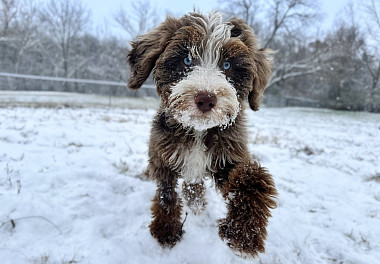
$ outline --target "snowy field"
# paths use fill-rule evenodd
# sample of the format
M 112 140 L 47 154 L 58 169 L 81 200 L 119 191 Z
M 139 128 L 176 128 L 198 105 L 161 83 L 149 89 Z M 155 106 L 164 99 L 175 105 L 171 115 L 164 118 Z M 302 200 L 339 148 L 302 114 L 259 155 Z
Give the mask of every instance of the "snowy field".
M 245 260 L 235 256 L 219 238 L 216 221 L 226 213 L 225 204 L 209 180 L 207 193 L 208 207 L 202 216 L 194 216 L 190 212 L 184 225 L 185 233 L 182 241 L 172 249 L 162 249 L 149 233 L 151 199 L 155 192 L 155 183 L 144 179 L 143 172 L 147 164 L 147 144 L 151 120 L 155 113 L 154 109 L 130 109 L 101 107 L 81 108 L 46 108 L 2 107 L 0 113 L 0 264 L 52 264 L 87 263 L 91 264 L 146 263 L 162 264 L 283 263 L 380 263 L 380 114 L 340 112 L 325 110 L 298 108 L 264 108 L 257 112 L 248 112 L 250 137 L 249 144 L 250 151 L 273 175 L 279 192 L 278 205 L 270 219 L 266 244 L 266 252 L 254 260 Z

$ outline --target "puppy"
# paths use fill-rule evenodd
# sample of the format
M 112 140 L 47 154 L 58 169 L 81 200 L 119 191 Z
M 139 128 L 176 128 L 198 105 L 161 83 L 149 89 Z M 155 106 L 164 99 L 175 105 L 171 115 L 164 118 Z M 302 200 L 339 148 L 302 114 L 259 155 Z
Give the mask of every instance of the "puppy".
M 260 252 L 264 252 L 264 243 L 270 209 L 275 208 L 276 204 L 274 199 L 277 193 L 271 175 L 256 162 L 251 160 L 247 147 L 247 134 L 245 113 L 246 99 L 252 111 L 258 110 L 261 98 L 271 73 L 270 63 L 265 50 L 259 49 L 253 32 L 243 20 L 234 17 L 224 23 L 221 13 L 216 12 L 203 14 L 193 12 L 178 19 L 169 17 L 160 25 L 131 43 L 132 49 L 126 57 L 131 69 L 128 85 L 130 89 L 138 89 L 152 72 L 161 101 L 157 114 L 153 120 L 149 146 L 149 163 L 146 174 L 157 181 L 157 189 L 151 209 L 153 218 L 150 228 L 151 234 L 162 246 L 173 247 L 181 238 L 184 232 L 181 220 L 182 208 L 182 200 L 177 193 L 176 189 L 178 178 L 183 177 L 183 198 L 194 214 L 201 214 L 206 205 L 204 179 L 208 177 L 212 178 L 226 201 L 228 212 L 225 218 L 219 220 L 219 235 L 235 253 L 244 256 L 255 256 Z

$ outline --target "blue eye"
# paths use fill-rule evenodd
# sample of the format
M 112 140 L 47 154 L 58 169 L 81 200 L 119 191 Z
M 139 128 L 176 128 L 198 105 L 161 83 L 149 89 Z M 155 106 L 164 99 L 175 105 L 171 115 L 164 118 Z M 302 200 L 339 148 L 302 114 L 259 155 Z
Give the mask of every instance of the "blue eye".
M 223 63 L 223 70 L 227 70 L 230 69 L 231 65 L 231 63 L 227 61 Z
M 186 56 L 188 57 L 185 57 L 183 61 L 186 66 L 191 66 L 192 64 L 192 58 L 190 56 Z

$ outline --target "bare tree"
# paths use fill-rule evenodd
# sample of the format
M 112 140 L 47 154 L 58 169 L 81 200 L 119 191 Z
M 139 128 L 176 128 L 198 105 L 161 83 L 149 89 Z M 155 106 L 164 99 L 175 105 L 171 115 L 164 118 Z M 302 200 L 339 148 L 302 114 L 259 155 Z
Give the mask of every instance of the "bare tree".
M 9 35 L 9 31 L 15 19 L 17 12 L 17 2 L 14 0 L 0 0 L 0 68 L 3 68 L 8 67 L 9 63 L 9 59 L 6 59 L 9 57 L 8 50 Z
M 73 42 L 85 32 L 90 22 L 91 14 L 88 8 L 85 7 L 80 0 L 52 0 L 46 4 L 40 14 L 41 20 L 45 27 L 49 35 L 53 40 L 57 47 L 60 49 L 62 61 L 63 75 L 65 77 L 70 77 L 70 63 L 72 55 L 71 52 Z
M 308 37 L 304 32 L 306 28 L 319 16 L 316 7 L 320 1 L 310 0 L 272 0 L 268 1 L 260 0 L 232 0 L 234 1 L 221 0 L 220 2 L 225 4 L 223 11 L 230 16 L 234 15 L 244 18 L 247 22 L 255 31 L 262 43 L 262 48 L 269 48 L 275 51 L 274 56 L 274 66 L 271 79 L 268 85 L 269 88 L 279 85 L 286 80 L 316 73 L 320 68 L 318 64 L 318 57 L 324 52 L 321 48 L 302 54 L 305 56 L 297 56 L 297 47 L 303 47 Z M 309 39 L 310 42 L 318 42 L 314 39 Z
M 280 32 L 291 33 L 301 27 L 305 27 L 315 20 L 318 15 L 317 7 L 320 1 L 316 0 L 272 0 L 268 1 L 260 0 L 234 0 L 230 1 L 224 0 L 220 0 L 223 12 L 229 16 L 238 16 L 244 19 L 250 27 L 254 29 L 264 43 L 261 47 L 266 48 L 271 48 L 271 45 Z
M 224 0 L 219 0 L 220 4 L 224 5 L 223 12 L 229 17 L 237 16 L 245 20 L 250 27 L 255 31 L 255 34 L 260 34 L 260 30 L 262 25 L 259 22 L 258 15 L 259 17 L 260 12 L 263 12 L 261 2 L 256 0 L 232 0 L 228 1 Z
M 132 1 L 132 10 L 126 10 L 122 7 L 120 7 L 119 11 L 113 15 L 113 17 L 118 26 L 124 30 L 124 32 L 128 34 L 128 39 L 134 39 L 137 35 L 141 35 L 151 29 L 159 23 L 160 18 L 155 7 L 151 6 L 150 2 L 145 0 L 146 1 Z
M 318 58 L 324 51 L 320 49 L 306 54 L 307 56 L 291 58 L 287 55 L 290 53 L 286 51 L 281 52 L 277 38 L 281 38 L 280 42 L 286 43 L 288 39 L 294 39 L 286 49 L 290 49 L 304 45 L 307 37 L 304 30 L 312 22 L 318 17 L 316 6 L 319 1 L 309 0 L 272 0 L 269 5 L 267 14 L 268 22 L 262 34 L 264 48 L 271 48 L 278 51 L 275 56 L 275 65 L 271 79 L 267 87 L 272 87 L 288 79 L 299 77 L 306 75 L 315 74 L 320 68 L 318 64 Z
M 275 38 L 280 31 L 285 30 L 288 34 L 300 27 L 304 28 L 314 21 L 318 14 L 317 12 L 317 8 L 319 1 L 311 0 L 272 0 L 268 9 L 269 10 L 268 14 L 269 22 L 266 32 L 269 32 L 265 38 L 264 48 L 270 47 Z
M 364 65 L 361 56 L 361 52 L 365 47 L 365 43 L 363 33 L 356 23 L 351 24 L 341 20 L 334 29 L 329 32 L 324 41 L 328 48 L 327 52 L 323 55 L 321 61 L 322 69 L 319 75 L 327 85 L 328 88 L 326 92 L 327 98 L 331 107 L 341 109 L 354 109 L 361 110 L 364 105 L 365 95 L 368 91 L 363 83 L 366 83 L 365 78 Z
M 14 29 L 16 37 L 11 39 L 9 43 L 15 50 L 15 65 L 14 70 L 16 73 L 20 71 L 19 70 L 24 54 L 29 50 L 36 48 L 40 44 L 38 28 L 39 24 L 37 17 L 38 12 L 38 8 L 35 0 L 22 0 L 19 6 Z
M 368 30 L 372 37 L 379 43 L 380 43 L 380 3 L 377 1 L 372 0 L 368 0 L 364 2 L 364 8 L 369 17 L 369 22 L 367 19 L 367 24 Z
M 0 33 L 0 70 L 19 73 L 21 68 L 26 65 L 28 54 L 37 47 L 39 42 L 38 33 L 37 11 L 34 0 L 20 0 L 4 1 L 4 0 L 0 2 L 1 10 L 0 25 L 3 29 Z M 15 89 L 17 81 L 8 77 L 4 83 L 7 88 Z
M 368 16 L 366 21 L 367 25 L 368 33 L 367 37 L 369 42 L 371 43 L 369 48 L 365 49 L 363 55 L 363 59 L 366 65 L 366 67 L 371 77 L 371 90 L 368 96 L 368 101 L 370 108 L 374 108 L 374 99 L 380 101 L 380 95 L 376 98 L 375 94 L 379 87 L 380 77 L 380 2 L 372 0 L 368 0 L 364 2 L 364 7 L 365 11 Z
M 0 23 L 1 29 L 0 36 L 6 36 L 10 27 L 11 23 L 15 20 L 17 12 L 17 4 L 16 0 L 1 0 L 0 3 Z

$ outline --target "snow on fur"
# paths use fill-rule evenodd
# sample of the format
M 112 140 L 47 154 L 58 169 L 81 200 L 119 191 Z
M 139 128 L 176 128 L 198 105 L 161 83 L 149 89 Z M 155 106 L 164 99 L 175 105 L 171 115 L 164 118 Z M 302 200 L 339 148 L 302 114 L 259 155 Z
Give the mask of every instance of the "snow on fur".
M 175 119 L 186 127 L 192 127 L 199 131 L 205 130 L 217 126 L 224 128 L 228 127 L 234 122 L 241 107 L 238 101 L 236 89 L 229 83 L 224 74 L 215 68 L 208 69 L 196 65 L 194 68 L 186 78 L 180 81 L 172 88 L 172 92 L 169 98 L 170 104 L 170 109 L 166 110 L 173 114 Z M 218 99 L 217 104 L 215 106 L 207 115 L 199 110 L 194 101 L 194 97 L 200 92 L 205 92 L 216 95 Z

